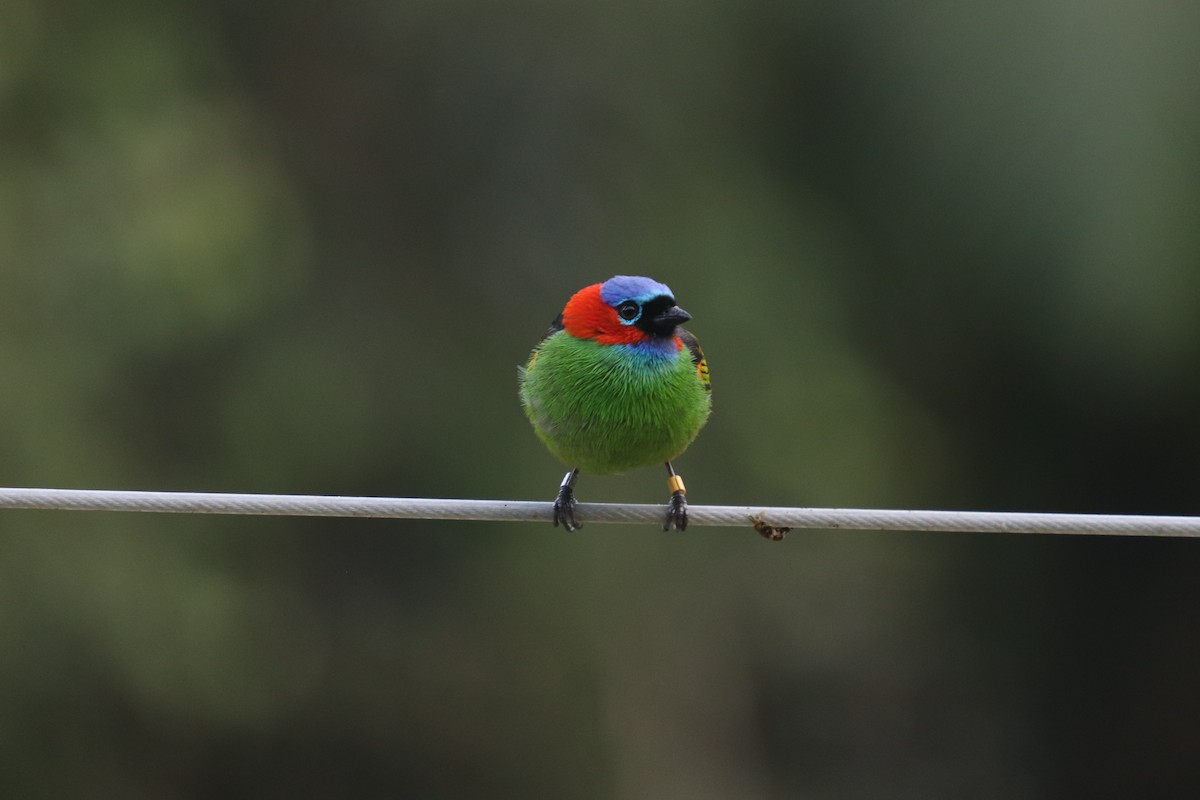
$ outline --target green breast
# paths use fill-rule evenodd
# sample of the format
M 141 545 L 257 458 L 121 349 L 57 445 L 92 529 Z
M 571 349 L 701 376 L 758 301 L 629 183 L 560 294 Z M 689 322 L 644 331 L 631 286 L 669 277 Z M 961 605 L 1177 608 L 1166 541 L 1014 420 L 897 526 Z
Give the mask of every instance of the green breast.
M 601 345 L 560 331 L 542 342 L 521 378 L 521 402 L 539 437 L 562 462 L 590 473 L 618 473 L 671 460 L 681 454 L 695 437 L 709 416 L 711 401 L 687 349 L 667 358 L 650 356 L 628 347 Z

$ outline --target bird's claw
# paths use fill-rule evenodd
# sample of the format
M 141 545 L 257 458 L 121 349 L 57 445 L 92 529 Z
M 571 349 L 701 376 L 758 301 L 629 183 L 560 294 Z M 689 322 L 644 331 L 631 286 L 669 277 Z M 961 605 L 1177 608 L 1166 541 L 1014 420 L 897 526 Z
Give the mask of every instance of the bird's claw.
M 563 484 L 553 505 L 553 520 L 555 528 L 561 524 L 569 532 L 575 531 L 583 526 L 575 520 L 575 509 L 576 503 L 572 486 Z
M 663 527 L 663 531 L 669 531 L 673 527 L 681 531 L 686 530 L 688 523 L 688 516 L 686 496 L 683 491 L 676 490 L 672 494 L 666 518 Z

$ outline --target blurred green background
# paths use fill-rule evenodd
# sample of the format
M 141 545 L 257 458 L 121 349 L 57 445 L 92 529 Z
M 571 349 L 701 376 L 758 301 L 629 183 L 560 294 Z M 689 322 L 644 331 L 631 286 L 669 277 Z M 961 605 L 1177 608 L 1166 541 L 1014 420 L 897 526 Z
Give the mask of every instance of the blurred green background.
M 531 433 L 516 400 L 516 368 L 574 289 L 619 273 L 650 275 L 673 286 L 713 366 L 715 413 L 679 466 L 695 503 L 1200 514 L 1200 313 L 1200 7 L 1191 2 L 840 3 L 751 1 L 290 3 L 0 0 L 0 485 L 551 499 L 562 471 Z M 779 545 L 746 530 L 591 526 L 572 536 L 544 525 L 255 518 L 0 511 L 0 784 L 6 797 L 482 797 L 763 798 L 1183 796 L 1200 787 L 1200 551 L 1193 542 L 914 533 L 796 532 Z M 618 478 L 583 477 L 578 493 L 586 501 L 665 502 L 663 475 L 651 470 Z

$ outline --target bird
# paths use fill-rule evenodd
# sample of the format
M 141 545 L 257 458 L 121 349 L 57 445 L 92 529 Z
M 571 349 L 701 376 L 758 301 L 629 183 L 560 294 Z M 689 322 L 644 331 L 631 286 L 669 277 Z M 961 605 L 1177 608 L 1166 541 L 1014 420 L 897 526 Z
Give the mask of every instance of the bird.
M 519 394 L 525 412 L 539 438 L 554 456 L 570 468 L 561 483 L 553 507 L 553 524 L 572 532 L 582 526 L 576 519 L 574 489 L 580 473 L 615 474 L 665 463 L 671 494 L 663 529 L 685 530 L 688 523 L 686 488 L 672 464 L 692 443 L 711 413 L 711 384 L 707 361 L 696 337 L 680 326 L 693 318 L 678 305 L 670 287 L 647 277 L 619 275 L 585 287 L 573 294 L 533 350 L 525 366 L 519 369 Z

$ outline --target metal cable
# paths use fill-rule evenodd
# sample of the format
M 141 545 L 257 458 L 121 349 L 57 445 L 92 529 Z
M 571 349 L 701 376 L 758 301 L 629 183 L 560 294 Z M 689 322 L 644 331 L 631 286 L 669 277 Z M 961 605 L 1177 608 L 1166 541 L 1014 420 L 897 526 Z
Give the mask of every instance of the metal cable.
M 476 521 L 520 521 L 546 523 L 552 518 L 549 502 L 257 494 L 10 488 L 0 488 L 0 508 L 23 509 L 348 517 Z M 1063 534 L 1177 537 L 1200 537 L 1200 517 L 999 512 L 846 509 L 690 505 L 688 522 L 693 526 L 749 527 L 757 523 L 762 534 L 782 533 L 784 528 L 801 528 Z M 665 505 L 580 503 L 575 511 L 580 523 L 662 523 Z

